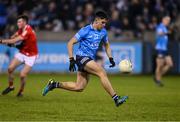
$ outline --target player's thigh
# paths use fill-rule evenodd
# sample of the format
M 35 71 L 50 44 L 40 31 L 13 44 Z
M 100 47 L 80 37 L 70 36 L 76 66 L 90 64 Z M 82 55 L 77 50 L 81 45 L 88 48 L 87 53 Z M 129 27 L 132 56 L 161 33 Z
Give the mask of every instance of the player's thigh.
M 173 62 L 171 56 L 167 56 L 166 55 L 165 60 L 166 65 L 173 66 Z
M 26 77 L 29 72 L 31 71 L 32 67 L 30 66 L 25 64 L 23 68 L 20 73 L 21 78 L 22 77 Z
M 90 73 L 98 76 L 103 75 L 107 74 L 106 73 L 104 69 L 98 64 L 93 60 L 90 61 L 86 64 L 84 68 L 85 70 L 86 71 Z
M 166 59 L 162 58 L 157 57 L 156 60 L 156 66 L 157 68 L 161 68 L 164 64 L 165 62 L 165 60 Z
M 78 71 L 77 74 L 77 85 L 83 87 L 83 88 L 88 84 L 89 80 L 89 76 L 87 72 L 82 72 Z
M 34 65 L 37 58 L 37 56 L 33 56 L 27 57 L 29 56 L 24 56 L 25 64 L 31 67 L 33 67 L 33 65 Z
M 12 71 L 21 64 L 23 63 L 18 59 L 15 57 L 11 60 L 11 61 L 9 65 L 8 69 Z

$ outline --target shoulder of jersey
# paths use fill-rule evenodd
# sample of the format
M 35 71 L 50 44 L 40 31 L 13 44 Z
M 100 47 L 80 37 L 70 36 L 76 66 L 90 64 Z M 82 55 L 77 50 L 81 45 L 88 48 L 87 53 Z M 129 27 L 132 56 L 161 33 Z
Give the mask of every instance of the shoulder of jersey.
M 160 24 L 159 23 L 156 27 L 156 29 L 162 28 L 162 25 Z
M 164 27 L 164 25 L 160 23 L 158 26 L 158 27 L 162 27 L 160 28 Z
M 107 33 L 107 31 L 104 27 L 102 30 L 102 32 Z
M 82 28 L 86 30 L 87 29 L 91 29 L 91 26 L 89 25 L 87 25 Z
M 28 24 L 26 29 L 28 30 L 33 28 L 29 25 Z

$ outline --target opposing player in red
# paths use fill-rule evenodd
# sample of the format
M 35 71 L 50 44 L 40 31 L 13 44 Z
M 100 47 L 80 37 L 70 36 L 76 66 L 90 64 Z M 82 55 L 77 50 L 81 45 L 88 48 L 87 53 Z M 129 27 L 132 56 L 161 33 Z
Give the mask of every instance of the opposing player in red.
M 17 25 L 19 29 L 18 30 L 14 35 L 12 35 L 10 39 L 4 39 L 0 40 L 0 43 L 3 44 L 11 45 L 15 45 L 18 43 L 20 43 L 21 44 L 17 46 L 19 50 L 19 52 L 15 55 L 10 64 L 8 68 L 8 79 L 9 85 L 2 93 L 2 95 L 8 94 L 10 92 L 14 90 L 13 82 L 14 80 L 13 73 L 14 71 L 19 65 L 24 64 L 24 66 L 20 73 L 20 79 L 21 83 L 19 91 L 17 95 L 19 98 L 19 96 L 23 96 L 24 86 L 25 86 L 27 74 L 29 73 L 33 66 L 38 55 L 38 51 L 36 35 L 34 31 L 30 25 L 28 25 L 28 18 L 26 15 L 22 15 L 17 18 Z

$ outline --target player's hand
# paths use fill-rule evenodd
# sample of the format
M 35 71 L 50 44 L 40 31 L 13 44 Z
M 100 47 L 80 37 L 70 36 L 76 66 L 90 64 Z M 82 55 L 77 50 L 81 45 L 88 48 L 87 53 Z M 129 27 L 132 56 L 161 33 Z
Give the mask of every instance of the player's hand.
M 0 44 L 2 44 L 2 39 L 0 39 Z
M 70 63 L 69 67 L 69 71 L 72 72 L 76 71 L 76 65 L 75 67 L 76 62 L 72 56 L 71 58 L 69 58 Z
M 111 64 L 109 67 L 114 67 L 115 65 L 114 59 L 111 57 L 110 56 L 109 61 Z
M 23 46 L 23 42 L 19 43 L 21 44 L 14 45 L 16 48 L 20 50 Z
M 7 44 L 8 47 L 14 47 L 14 45 L 12 44 Z

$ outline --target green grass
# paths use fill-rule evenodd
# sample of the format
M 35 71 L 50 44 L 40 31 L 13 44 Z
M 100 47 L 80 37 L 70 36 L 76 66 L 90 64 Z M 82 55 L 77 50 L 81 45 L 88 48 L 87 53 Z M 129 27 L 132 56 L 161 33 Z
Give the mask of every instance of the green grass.
M 0 121 L 9 120 L 43 120 L 50 121 L 48 120 L 87 121 L 152 121 L 180 121 L 180 78 L 177 76 L 168 76 L 164 78 L 165 87 L 161 88 L 157 87 L 153 82 L 151 76 L 133 76 L 127 75 L 119 76 L 115 75 L 109 76 L 113 86 L 116 90 L 119 95 L 128 95 L 129 97 L 127 102 L 121 106 L 115 107 L 114 103 L 112 100 L 102 87 L 97 77 L 91 77 L 89 83 L 84 92 L 79 93 L 66 91 L 57 89 L 50 93 L 44 97 L 41 94 L 43 88 L 46 84 L 46 80 L 50 78 L 54 78 L 60 80 L 75 80 L 77 76 L 73 75 L 68 75 L 46 74 L 32 74 L 28 77 L 24 96 L 20 98 L 15 97 L 19 87 L 19 79 L 17 75 L 16 76 L 15 85 L 16 89 L 11 93 L 5 96 L 0 95 Z M 0 74 L 0 92 L 7 86 L 6 75 Z

